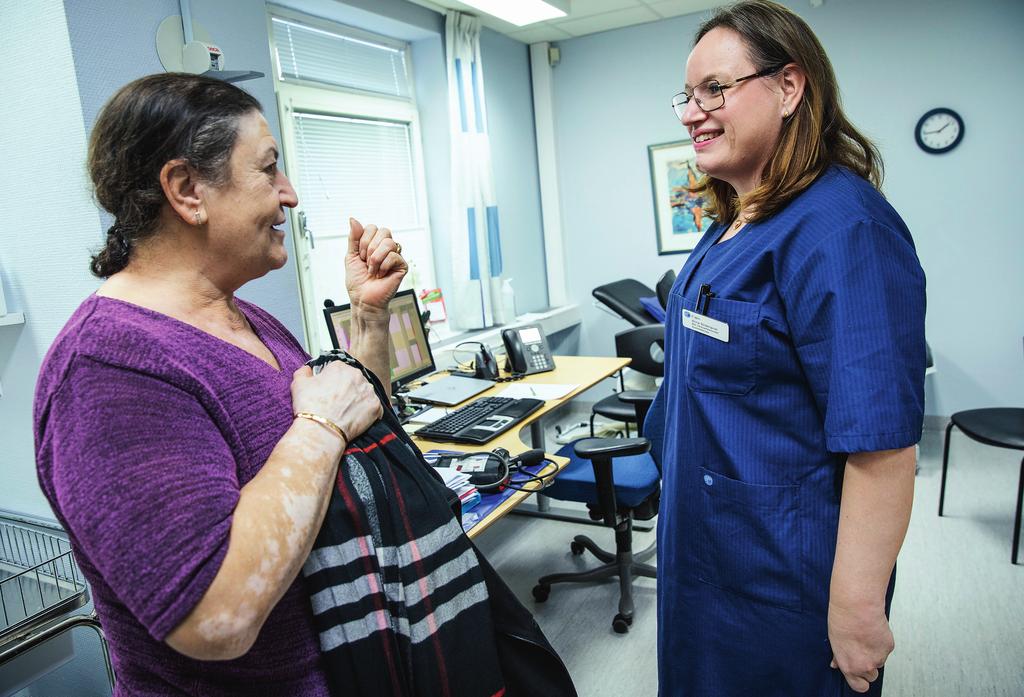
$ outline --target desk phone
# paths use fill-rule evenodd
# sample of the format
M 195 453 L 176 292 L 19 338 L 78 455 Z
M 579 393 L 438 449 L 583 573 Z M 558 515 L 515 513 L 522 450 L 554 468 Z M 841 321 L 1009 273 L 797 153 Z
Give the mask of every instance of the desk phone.
M 552 355 L 545 336 L 539 325 L 525 325 L 520 327 L 502 330 L 502 336 L 508 359 L 508 369 L 514 374 L 527 375 L 554 370 L 555 366 Z

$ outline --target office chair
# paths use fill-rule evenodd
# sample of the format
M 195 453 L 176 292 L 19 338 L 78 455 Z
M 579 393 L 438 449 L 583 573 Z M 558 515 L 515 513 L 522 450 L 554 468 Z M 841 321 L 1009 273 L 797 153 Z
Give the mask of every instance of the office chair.
M 634 576 L 656 578 L 656 567 L 646 563 L 656 552 L 656 543 L 635 554 L 632 548 L 633 520 L 649 520 L 656 515 L 660 496 L 660 469 L 648 451 L 651 445 L 646 438 L 588 438 L 563 446 L 557 454 L 568 457 L 569 462 L 544 494 L 554 499 L 586 503 L 591 519 L 615 530 L 615 552 L 604 551 L 585 535 L 576 535 L 570 544 L 571 553 L 581 555 L 587 549 L 604 564 L 586 571 L 551 574 L 540 578 L 532 592 L 538 603 L 548 600 L 552 583 L 587 582 L 618 576 L 620 588 L 620 600 L 612 624 L 616 633 L 628 633 L 633 617 L 632 580 Z M 647 411 L 654 396 L 654 391 L 627 391 L 614 396 L 630 407 L 641 432 Z M 635 328 L 619 334 L 651 335 L 650 329 L 660 329 L 663 337 L 663 325 Z
M 664 376 L 664 324 L 650 324 L 624 330 L 615 336 L 616 356 L 631 358 L 630 368 L 644 374 L 655 378 Z M 594 405 L 590 418 L 590 431 L 593 438 L 595 417 L 600 416 L 626 424 L 626 437 L 630 437 L 629 423 L 635 422 L 636 414 L 633 406 L 619 399 L 619 392 L 602 399 Z M 624 388 L 624 379 L 620 376 L 620 390 Z
M 660 277 L 656 285 L 656 296 L 662 308 L 667 310 L 669 294 L 673 286 L 676 279 L 676 274 L 675 270 L 669 269 Z
M 943 513 L 951 432 L 954 426 L 973 440 L 997 447 L 1024 450 L 1024 408 L 983 408 L 957 412 L 952 415 L 945 431 L 945 435 L 938 515 L 942 517 Z M 1022 515 L 1024 508 L 1024 458 L 1022 458 L 1018 483 L 1015 518 L 1012 542 L 1011 563 L 1016 565 L 1018 561 L 1021 531 Z
M 641 326 L 656 323 L 656 321 L 643 306 L 640 299 L 656 296 L 656 292 L 644 284 L 632 279 L 624 279 L 596 287 L 592 292 L 595 299 L 614 313 L 634 326 Z

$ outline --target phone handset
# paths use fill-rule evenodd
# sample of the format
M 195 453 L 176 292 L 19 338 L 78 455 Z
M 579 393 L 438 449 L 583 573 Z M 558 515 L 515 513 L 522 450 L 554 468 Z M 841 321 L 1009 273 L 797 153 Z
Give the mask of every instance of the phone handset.
M 509 371 L 515 374 L 527 375 L 554 370 L 555 364 L 546 337 L 539 325 L 525 325 L 519 327 L 502 330 L 502 336 L 506 351 Z

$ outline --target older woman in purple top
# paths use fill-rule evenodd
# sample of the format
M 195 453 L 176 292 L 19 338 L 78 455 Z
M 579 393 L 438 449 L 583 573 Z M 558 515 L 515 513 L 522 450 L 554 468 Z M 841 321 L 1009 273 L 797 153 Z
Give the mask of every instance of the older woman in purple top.
M 92 271 L 106 281 L 76 311 L 46 357 L 37 390 L 35 416 L 39 477 L 44 491 L 71 538 L 108 637 L 120 695 L 234 694 L 327 695 L 307 594 L 297 576 L 322 522 L 343 449 L 382 415 L 381 403 L 359 370 L 336 361 L 315 376 L 304 364 L 307 355 L 287 330 L 264 311 L 234 297 L 240 286 L 286 264 L 284 208 L 297 205 L 296 191 L 278 166 L 278 147 L 255 99 L 227 83 L 200 77 L 169 74 L 140 79 L 117 92 L 98 119 L 90 142 L 89 167 L 98 202 L 116 217 L 104 247 L 93 259 Z M 387 304 L 408 269 L 389 230 L 352 222 L 346 264 L 347 285 L 354 310 L 351 353 L 388 385 Z

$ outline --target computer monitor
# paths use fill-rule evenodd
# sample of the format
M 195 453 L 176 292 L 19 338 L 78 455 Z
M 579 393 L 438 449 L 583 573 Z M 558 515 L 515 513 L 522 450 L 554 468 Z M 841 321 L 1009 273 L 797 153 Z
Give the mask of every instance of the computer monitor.
M 395 391 L 412 381 L 436 371 L 435 366 L 416 298 L 415 291 L 411 289 L 396 293 L 390 302 L 389 345 L 392 387 Z M 324 311 L 333 347 L 348 350 L 351 342 L 351 330 L 352 312 L 349 304 L 326 307 Z

